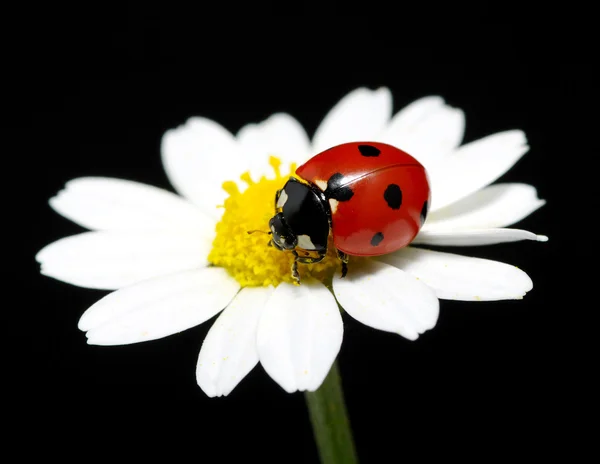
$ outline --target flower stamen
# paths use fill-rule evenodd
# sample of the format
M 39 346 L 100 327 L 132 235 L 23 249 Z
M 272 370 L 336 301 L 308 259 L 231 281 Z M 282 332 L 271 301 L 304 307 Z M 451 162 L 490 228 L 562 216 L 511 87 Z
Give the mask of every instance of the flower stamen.
M 282 187 L 290 176 L 295 176 L 296 164 L 292 163 L 286 175 L 281 175 L 281 160 L 271 155 L 269 162 L 275 174 L 275 179 L 269 179 L 263 176 L 256 182 L 252 179 L 249 172 L 243 173 L 240 178 L 248 187 L 242 192 L 235 181 L 225 181 L 222 188 L 230 195 L 224 202 L 225 212 L 216 227 L 217 234 L 207 260 L 213 265 L 223 267 L 243 286 L 260 286 L 277 285 L 282 282 L 295 283 L 290 270 L 295 258 L 291 252 L 283 252 L 269 246 L 268 224 L 274 213 L 274 199 L 276 191 Z M 298 266 L 301 278 L 311 276 L 321 280 L 328 279 L 339 264 L 335 251 L 330 241 L 329 250 L 324 260 L 319 263 Z M 255 235 L 254 231 L 265 233 Z

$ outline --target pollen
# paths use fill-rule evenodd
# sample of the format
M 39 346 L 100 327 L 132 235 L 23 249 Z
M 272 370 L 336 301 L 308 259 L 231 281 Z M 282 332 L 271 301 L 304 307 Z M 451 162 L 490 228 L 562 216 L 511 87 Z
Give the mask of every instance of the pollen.
M 242 192 L 236 182 L 228 181 L 223 184 L 223 188 L 229 195 L 223 206 L 225 210 L 220 221 L 216 227 L 216 234 L 208 260 L 212 265 L 225 268 L 243 287 L 278 285 L 282 282 L 295 283 L 291 273 L 294 256 L 291 252 L 281 251 L 269 246 L 270 239 L 268 223 L 275 213 L 274 201 L 277 190 L 281 189 L 290 176 L 295 176 L 296 165 L 291 163 L 288 174 L 281 175 L 281 162 L 277 157 L 271 156 L 269 162 L 275 174 L 274 179 L 263 176 L 257 181 L 252 180 L 249 171 L 242 174 L 240 178 L 247 187 Z M 310 276 L 323 281 L 330 279 L 333 273 L 340 264 L 330 237 L 327 256 L 322 262 L 311 264 L 297 264 L 301 280 Z

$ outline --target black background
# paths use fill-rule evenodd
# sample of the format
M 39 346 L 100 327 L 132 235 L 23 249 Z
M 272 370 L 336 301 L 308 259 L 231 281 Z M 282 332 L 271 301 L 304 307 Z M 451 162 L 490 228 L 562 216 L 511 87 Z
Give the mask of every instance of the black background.
M 18 267 L 4 273 L 16 298 L 6 309 L 11 318 L 5 328 L 10 337 L 10 384 L 16 392 L 6 399 L 17 407 L 12 429 L 18 439 L 33 439 L 45 454 L 82 453 L 75 445 L 84 443 L 82 456 L 103 452 L 117 456 L 167 451 L 201 462 L 252 460 L 267 462 L 317 462 L 302 393 L 288 395 L 259 366 L 226 398 L 208 399 L 195 383 L 196 356 L 212 321 L 175 336 L 143 344 L 118 347 L 90 347 L 76 325 L 82 312 L 106 292 L 81 289 L 39 275 L 33 255 L 47 243 L 83 230 L 53 212 L 46 203 L 68 180 L 93 174 L 129 179 L 171 189 L 160 162 L 159 145 L 162 133 L 195 115 L 211 118 L 234 132 L 246 123 L 259 121 L 280 110 L 294 115 L 311 135 L 329 108 L 353 88 L 388 86 L 394 94 L 394 112 L 421 96 L 436 94 L 467 112 L 466 141 L 516 127 L 525 130 L 532 150 L 501 180 L 532 183 L 549 203 L 518 226 L 551 237 L 547 244 L 527 242 L 455 251 L 513 263 L 530 274 L 535 288 L 521 301 L 487 302 L 442 302 L 438 325 L 415 342 L 366 327 L 346 316 L 344 340 L 339 361 L 358 451 L 362 462 L 395 462 L 411 451 L 425 457 L 435 452 L 480 455 L 508 453 L 556 454 L 563 443 L 554 435 L 569 424 L 563 415 L 575 408 L 573 395 L 564 387 L 575 374 L 577 361 L 567 354 L 586 296 L 577 290 L 580 276 L 567 276 L 566 245 L 584 222 L 585 184 L 579 176 L 578 153 L 586 153 L 581 138 L 591 120 L 575 109 L 582 88 L 591 99 L 595 89 L 585 37 L 533 24 L 486 20 L 435 26 L 425 21 L 415 26 L 376 19 L 308 16 L 298 23 L 284 16 L 234 25 L 222 16 L 170 14 L 125 8 L 117 12 L 85 11 L 70 20 L 71 11 L 40 11 L 7 41 L 9 145 L 6 157 L 17 164 L 5 175 L 15 209 L 8 232 L 17 239 Z M 586 251 L 570 245 L 568 255 L 581 260 Z

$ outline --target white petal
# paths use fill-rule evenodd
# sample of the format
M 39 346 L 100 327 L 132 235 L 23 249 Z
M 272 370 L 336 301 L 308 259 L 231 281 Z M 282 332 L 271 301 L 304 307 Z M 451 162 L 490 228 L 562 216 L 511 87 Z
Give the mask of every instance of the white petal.
M 227 195 L 222 187 L 223 182 L 227 180 L 238 181 L 241 173 L 247 169 L 239 150 L 237 142 L 231 133 L 214 121 L 203 118 L 191 118 L 185 124 L 166 132 L 163 137 L 161 145 L 162 160 L 168 177 L 176 190 L 208 213 L 217 219 L 222 213 L 222 209 L 216 206 L 222 204 Z
M 518 130 L 514 130 L 495 134 L 464 145 L 447 157 L 430 172 L 430 177 L 432 188 L 432 201 L 431 212 L 462 199 L 488 185 L 505 173 L 528 151 L 525 134 Z
M 331 147 L 345 142 L 374 140 L 383 130 L 391 117 L 392 105 L 392 97 L 390 91 L 386 88 L 380 88 L 373 91 L 366 88 L 358 88 L 345 96 L 329 111 L 317 129 L 313 138 L 313 150 L 315 154 Z
M 214 229 L 215 221 L 192 204 L 173 193 L 151 186 L 135 182 L 112 178 L 89 177 L 75 179 L 67 182 L 65 188 L 49 201 L 51 207 L 61 215 L 88 229 L 109 230 L 146 229 L 179 229 L 202 232 Z
M 283 162 L 282 171 L 287 170 L 291 162 L 302 163 L 311 155 L 310 141 L 304 129 L 297 120 L 288 114 L 281 113 L 273 115 L 259 124 L 248 124 L 239 131 L 237 136 L 244 157 L 250 167 L 251 177 L 258 181 L 263 174 L 272 179 L 275 175 L 268 162 L 271 155 L 278 157 Z
M 494 261 L 423 249 L 408 247 L 395 253 L 381 257 L 380 259 L 417 277 L 435 291 L 438 297 L 443 299 L 473 301 L 490 300 L 520 299 L 533 287 L 533 283 L 526 273 L 514 266 Z
M 505 227 L 520 221 L 545 204 L 545 200 L 538 199 L 536 188 L 527 184 L 511 183 L 491 185 L 457 202 L 429 214 L 423 230 L 432 231 L 451 230 L 475 228 L 486 228 Z
M 465 118 L 462 110 L 445 105 L 443 99 L 434 96 L 423 98 L 412 103 L 396 114 L 380 138 L 384 142 L 391 144 L 409 153 L 421 162 L 427 170 L 431 170 L 446 156 L 459 146 L 463 138 L 465 125 Z
M 226 307 L 239 289 L 239 285 L 223 268 L 210 267 L 203 269 L 183 272 L 144 281 L 116 291 L 108 295 L 89 308 L 80 319 L 79 326 L 81 330 L 87 331 L 88 343 L 99 345 L 114 345 L 127 344 L 162 338 L 198 325 L 210 318 Z
M 283 389 L 290 393 L 299 390 L 314 391 L 320 386 L 328 373 L 340 349 L 343 335 L 343 326 L 340 312 L 334 297 L 322 283 L 304 279 L 300 286 L 283 283 L 277 287 L 268 302 L 259 323 L 257 342 L 260 361 L 267 372 Z
M 36 259 L 41 265 L 41 274 L 72 284 L 89 288 L 111 290 L 127 286 L 146 279 L 179 271 L 203 267 L 208 264 L 207 258 L 212 242 L 212 237 L 181 232 L 167 231 L 144 232 L 140 231 L 101 231 L 83 233 L 61 239 L 45 247 L 37 254 Z
M 239 382 L 252 370 L 259 360 L 256 344 L 256 338 L 258 323 L 266 302 L 273 291 L 273 287 L 247 287 L 242 289 L 229 305 L 221 314 L 208 332 L 201 349 L 197 366 L 196 376 L 198 384 L 209 397 L 228 395 Z
M 480 229 L 440 231 L 421 231 L 414 240 L 412 244 L 424 244 L 440 246 L 479 246 L 519 241 L 524 240 L 531 240 L 544 242 L 548 240 L 547 236 L 537 235 L 528 231 L 516 229 L 498 228 L 491 228 L 489 229 Z
M 352 266 L 344 279 L 336 274 L 333 280 L 333 287 L 336 298 L 340 304 L 349 315 L 366 325 L 381 330 L 398 334 L 410 340 L 416 340 L 420 334 L 434 327 L 437 321 L 439 313 L 439 302 L 433 291 L 413 276 L 387 264 L 373 260 L 369 260 Z
M 403 133 L 408 136 L 414 132 L 418 131 L 418 127 L 421 122 L 444 107 L 445 103 L 443 98 L 439 96 L 427 96 L 414 101 L 396 113 L 390 122 L 385 133 Z

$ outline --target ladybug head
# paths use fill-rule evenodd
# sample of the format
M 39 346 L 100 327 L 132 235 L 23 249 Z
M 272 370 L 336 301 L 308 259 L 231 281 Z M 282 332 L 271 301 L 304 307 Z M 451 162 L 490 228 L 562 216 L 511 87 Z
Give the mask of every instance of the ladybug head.
M 286 222 L 282 213 L 278 213 L 269 221 L 269 225 L 272 235 L 272 240 L 271 242 L 274 247 L 282 251 L 295 249 L 298 243 L 297 238 Z

